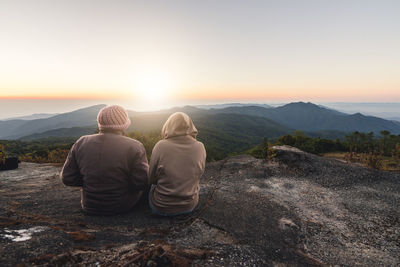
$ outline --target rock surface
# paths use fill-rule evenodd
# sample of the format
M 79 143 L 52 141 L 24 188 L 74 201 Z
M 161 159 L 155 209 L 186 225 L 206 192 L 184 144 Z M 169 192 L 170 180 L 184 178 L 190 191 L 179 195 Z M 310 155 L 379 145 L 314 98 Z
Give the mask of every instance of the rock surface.
M 61 167 L 48 164 L 22 163 L 19 169 L 0 173 L 0 265 L 4 266 L 20 264 L 24 265 L 143 266 L 282 266 L 290 265 L 303 266 L 337 265 L 400 266 L 400 175 L 374 170 L 312 155 L 290 147 L 277 147 L 275 160 L 268 162 L 243 155 L 208 164 L 201 182 L 200 203 L 193 214 L 174 218 L 162 218 L 152 215 L 145 201 L 130 213 L 113 217 L 93 217 L 84 215 L 80 208 L 80 189 L 64 187 L 57 178 Z

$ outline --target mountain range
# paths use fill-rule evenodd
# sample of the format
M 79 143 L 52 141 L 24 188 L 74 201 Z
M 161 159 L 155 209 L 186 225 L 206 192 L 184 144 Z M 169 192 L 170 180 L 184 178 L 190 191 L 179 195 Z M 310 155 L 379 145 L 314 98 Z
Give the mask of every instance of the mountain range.
M 62 128 L 81 127 L 95 125 L 97 124 L 96 121 L 98 111 L 106 105 L 96 105 L 86 108 L 76 110 L 72 112 L 64 113 L 60 114 L 47 118 L 28 120 L 17 119 L 2 121 L 0 121 L 0 139 L 19 139 L 23 137 L 38 133 L 43 133 L 48 131 Z
M 396 134 L 400 133 L 400 122 L 388 120 L 372 116 L 366 116 L 360 113 L 350 114 L 346 114 L 335 110 L 309 103 L 297 102 L 274 108 L 264 108 L 255 106 L 239 107 L 229 107 L 224 109 L 214 110 L 214 112 L 218 112 L 238 114 L 242 114 L 265 117 L 288 127 L 308 132 L 323 131 L 331 131 L 352 132 L 356 131 L 363 132 L 373 132 L 378 133 L 383 130 L 386 130 Z
M 199 105 L 195 105 L 195 107 L 203 109 L 221 109 L 229 107 L 238 107 L 253 106 L 257 106 L 266 108 L 270 108 L 273 106 L 266 104 L 247 103 L 227 103 L 223 104 L 213 104 Z
M 43 119 L 52 117 L 59 114 L 40 113 L 36 113 L 34 114 L 33 114 L 25 116 L 14 117 L 5 119 L 6 120 L 28 120 Z
M 318 136 L 328 138 L 339 138 L 350 132 L 357 131 L 378 133 L 384 129 L 394 134 L 400 134 L 400 122 L 393 121 L 371 116 L 367 116 L 357 113 L 351 115 L 311 103 L 297 102 L 278 107 L 243 105 L 226 105 L 222 107 L 202 108 L 191 106 L 180 107 L 154 112 L 143 112 L 127 111 L 133 123 L 128 130 L 145 132 L 154 131 L 159 131 L 170 114 L 177 111 L 181 111 L 190 115 L 199 131 L 199 139 L 214 144 L 217 149 L 223 151 L 225 146 L 235 146 L 238 151 L 248 148 L 257 144 L 265 137 L 272 139 L 298 130 L 302 130 L 311 136 Z M 59 137 L 76 137 L 95 132 L 97 127 L 96 119 L 98 111 L 106 105 L 96 105 L 71 112 L 59 114 L 46 118 L 28 120 L 14 119 L 0 121 L 0 139 L 10 139 L 33 140 L 52 136 Z

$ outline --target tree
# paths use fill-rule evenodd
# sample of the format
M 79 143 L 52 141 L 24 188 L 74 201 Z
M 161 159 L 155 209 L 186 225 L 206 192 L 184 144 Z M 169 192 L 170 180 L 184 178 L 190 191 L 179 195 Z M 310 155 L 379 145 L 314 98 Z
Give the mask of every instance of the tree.
M 269 151 L 268 139 L 264 137 L 263 140 L 261 150 L 262 148 L 262 152 L 263 158 L 267 160 L 268 158 L 268 149 Z
M 394 149 L 393 150 L 393 154 L 392 152 L 393 159 L 394 157 L 396 161 L 399 161 L 400 159 L 400 143 L 397 143 Z
M 345 137 L 345 141 L 348 143 L 349 147 L 349 152 L 351 153 L 355 151 L 356 149 L 356 144 L 358 133 L 359 132 L 354 132 L 354 133 L 350 135 L 346 135 Z
M 6 159 L 8 155 L 9 154 L 5 151 L 5 147 L 1 144 L 0 145 L 0 163 L 5 164 Z
M 390 150 L 389 144 L 389 140 L 390 132 L 386 130 L 384 130 L 380 132 L 380 133 L 382 137 L 381 142 L 381 154 L 383 155 L 390 156 L 391 148 Z
M 278 139 L 278 143 L 280 144 L 294 146 L 296 142 L 296 139 L 291 135 L 285 135 L 283 136 Z
M 371 132 L 367 134 L 367 137 L 368 149 L 367 151 L 369 152 L 374 150 L 375 142 L 374 138 L 374 134 L 375 133 Z
M 139 132 L 132 132 L 128 133 L 128 137 L 135 139 L 141 142 L 145 148 L 148 159 L 150 159 L 150 158 L 152 151 L 153 148 L 158 141 L 161 140 L 161 136 L 159 132 L 154 131 L 152 132 L 145 133 Z

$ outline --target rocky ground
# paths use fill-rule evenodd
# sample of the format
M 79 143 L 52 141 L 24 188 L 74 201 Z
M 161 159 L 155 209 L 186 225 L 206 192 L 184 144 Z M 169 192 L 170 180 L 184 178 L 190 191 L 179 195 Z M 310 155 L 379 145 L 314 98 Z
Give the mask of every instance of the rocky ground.
M 63 186 L 58 179 L 60 167 L 47 164 L 22 163 L 19 169 L 0 172 L 0 266 L 14 265 L 119 266 L 321 266 L 327 265 L 362 266 L 400 266 L 400 177 L 396 174 L 378 171 L 312 155 L 287 147 L 277 147 L 274 161 L 267 162 L 243 155 L 208 164 L 201 183 L 200 203 L 193 214 L 174 218 L 162 218 L 152 215 L 145 202 L 141 203 L 137 209 L 127 214 L 113 217 L 93 217 L 84 215 L 80 209 L 80 190 Z

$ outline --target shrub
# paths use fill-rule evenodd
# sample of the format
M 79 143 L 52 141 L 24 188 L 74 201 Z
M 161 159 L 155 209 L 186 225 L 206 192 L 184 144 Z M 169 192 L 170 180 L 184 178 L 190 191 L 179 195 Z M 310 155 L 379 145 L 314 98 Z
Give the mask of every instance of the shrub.
M 365 165 L 371 168 L 376 169 L 382 169 L 382 161 L 379 155 L 375 152 L 371 152 L 367 154 L 366 155 L 364 159 Z
M 53 150 L 48 153 L 48 161 L 52 163 L 64 163 L 68 155 L 69 151 L 70 150 L 62 149 L 55 149 L 57 150 Z
M 272 160 L 276 155 L 275 150 L 273 149 L 271 144 L 269 143 L 268 142 L 267 138 L 264 138 L 262 144 L 259 145 L 247 151 L 247 154 L 251 155 L 256 158 L 268 160 Z

